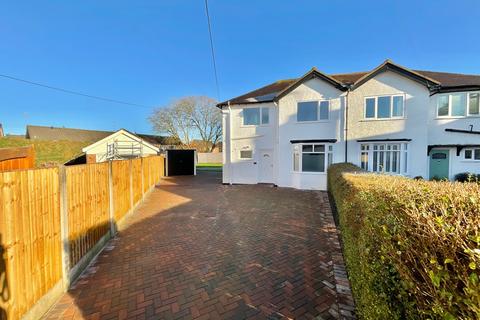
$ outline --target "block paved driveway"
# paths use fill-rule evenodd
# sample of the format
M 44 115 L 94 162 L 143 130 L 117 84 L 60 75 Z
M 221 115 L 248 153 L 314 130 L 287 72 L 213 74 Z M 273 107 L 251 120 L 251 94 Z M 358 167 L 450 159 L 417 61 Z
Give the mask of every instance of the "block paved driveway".
M 341 252 L 326 192 L 304 191 L 260 185 L 222 185 L 220 173 L 204 172 L 195 177 L 167 178 L 150 194 L 128 221 L 128 227 L 119 233 L 73 286 L 57 303 L 44 318 L 51 319 L 304 319 L 353 319 L 353 303 L 345 273 Z

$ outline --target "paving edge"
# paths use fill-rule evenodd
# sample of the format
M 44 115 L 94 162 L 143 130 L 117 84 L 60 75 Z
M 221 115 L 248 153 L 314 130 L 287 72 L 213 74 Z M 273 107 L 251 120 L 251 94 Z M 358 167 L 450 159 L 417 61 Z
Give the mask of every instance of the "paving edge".
M 332 256 L 334 280 L 335 280 L 335 288 L 337 295 L 338 310 L 339 314 L 334 316 L 340 319 L 356 319 L 355 312 L 355 304 L 352 293 L 343 255 L 342 247 L 340 244 L 340 231 L 337 227 L 333 216 L 332 203 L 331 203 L 327 192 L 319 192 L 319 200 L 329 204 L 324 217 L 333 230 L 329 232 L 329 236 L 332 246 L 335 250 L 335 252 Z
M 21 320 L 35 320 L 41 318 L 44 314 L 48 312 L 50 308 L 54 305 L 64 292 L 64 286 L 62 278 L 55 285 L 55 286 L 39 299 L 29 311 L 22 316 Z

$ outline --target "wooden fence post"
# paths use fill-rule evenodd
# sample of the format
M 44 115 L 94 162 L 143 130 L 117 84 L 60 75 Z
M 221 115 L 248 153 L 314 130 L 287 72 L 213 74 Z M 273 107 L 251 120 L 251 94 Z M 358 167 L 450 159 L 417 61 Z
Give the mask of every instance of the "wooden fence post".
M 134 198 L 133 181 L 133 163 L 131 159 L 129 161 L 130 183 L 130 210 L 133 210 L 134 206 Z
M 141 180 L 142 184 L 141 182 L 142 190 L 142 199 L 143 199 L 145 194 L 144 183 L 145 183 L 144 180 L 144 161 L 143 157 L 139 158 L 141 159 Z
M 114 212 L 114 202 L 113 181 L 113 162 L 111 159 L 109 162 L 108 178 L 109 176 L 109 211 L 110 231 L 110 236 L 112 237 L 115 235 L 116 231 L 115 221 Z
M 59 180 L 60 202 L 60 220 L 61 224 L 62 260 L 62 273 L 64 289 L 65 291 L 68 290 L 70 283 L 70 277 L 69 275 L 71 266 L 70 265 L 70 250 L 69 237 L 68 208 L 67 185 L 67 178 L 66 169 L 63 165 L 59 167 Z

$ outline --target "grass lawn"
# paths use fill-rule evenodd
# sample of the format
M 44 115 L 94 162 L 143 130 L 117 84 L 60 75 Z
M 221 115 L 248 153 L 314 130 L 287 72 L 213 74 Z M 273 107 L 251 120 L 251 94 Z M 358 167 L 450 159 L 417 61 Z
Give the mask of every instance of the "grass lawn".
M 81 149 L 92 143 L 86 142 L 58 141 L 52 141 L 32 140 L 15 137 L 2 137 L 0 140 L 0 148 L 15 147 L 34 145 L 35 153 L 35 163 L 36 167 L 43 167 L 53 165 L 62 164 L 82 152 Z
M 197 170 L 210 171 L 222 171 L 222 167 L 224 166 L 220 163 L 198 163 L 197 166 L 196 164 Z
M 222 163 L 199 163 L 198 162 L 197 167 L 221 167 L 223 166 Z

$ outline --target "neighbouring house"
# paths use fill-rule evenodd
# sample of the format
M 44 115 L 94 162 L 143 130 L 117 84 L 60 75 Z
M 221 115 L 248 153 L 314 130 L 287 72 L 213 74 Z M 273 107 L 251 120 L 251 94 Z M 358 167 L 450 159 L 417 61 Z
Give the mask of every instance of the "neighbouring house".
M 111 160 L 119 160 L 136 158 L 159 154 L 160 150 L 158 147 L 142 138 L 138 135 L 132 133 L 124 129 L 121 129 L 113 133 L 94 143 L 83 148 L 81 154 L 64 164 L 69 165 L 88 163 L 94 163 L 103 162 Z
M 90 130 L 71 128 L 47 126 L 43 126 L 27 125 L 25 138 L 29 139 L 42 140 L 52 141 L 50 140 L 58 141 L 63 140 L 67 141 L 90 142 L 96 142 L 115 133 L 115 131 L 110 131 Z M 178 140 L 171 137 L 135 133 L 135 135 L 141 138 L 145 141 L 160 148 L 168 147 L 172 147 L 180 143 Z
M 351 162 L 369 171 L 412 177 L 451 179 L 457 174 L 463 172 L 480 173 L 480 75 L 470 75 L 429 71 L 411 70 L 387 60 L 372 71 L 328 75 L 314 68 L 298 79 L 281 80 L 240 96 L 218 104 L 223 116 L 223 182 L 248 184 L 263 183 L 272 183 L 279 186 L 306 189 L 326 190 L 327 184 L 326 172 L 330 163 Z
M 216 143 L 214 148 L 212 150 L 212 143 L 208 141 L 199 140 L 195 139 L 194 141 L 193 139 L 189 145 L 189 147 L 196 149 L 199 152 L 204 152 L 221 153 L 222 151 L 222 144 L 223 143 L 219 142 Z

